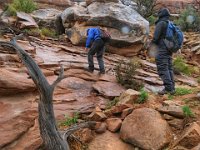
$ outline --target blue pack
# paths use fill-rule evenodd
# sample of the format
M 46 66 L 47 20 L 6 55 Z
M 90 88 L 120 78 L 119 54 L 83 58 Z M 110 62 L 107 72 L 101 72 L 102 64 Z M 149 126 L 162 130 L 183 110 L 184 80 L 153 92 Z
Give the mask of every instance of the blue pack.
M 180 29 L 180 28 L 176 26 L 173 22 L 168 21 L 167 29 L 166 31 L 166 35 L 164 39 L 164 43 L 167 49 L 172 52 L 175 53 L 182 47 L 184 38 L 183 33 Z

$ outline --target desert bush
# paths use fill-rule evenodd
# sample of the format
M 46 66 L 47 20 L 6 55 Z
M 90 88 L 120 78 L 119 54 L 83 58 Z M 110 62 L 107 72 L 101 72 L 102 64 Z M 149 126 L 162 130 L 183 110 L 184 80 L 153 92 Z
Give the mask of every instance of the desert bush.
M 17 10 L 18 11 L 21 11 L 26 13 L 30 13 L 35 10 L 37 9 L 37 7 L 36 3 L 32 0 L 13 0 L 13 1 L 12 3 L 8 5 L 7 9 L 7 13 L 10 15 L 16 15 Z
M 43 27 L 41 30 L 41 34 L 44 36 L 50 37 L 54 38 L 58 36 L 57 35 L 56 30 L 48 28 Z
M 126 62 L 124 61 L 120 61 L 117 65 L 115 69 L 115 72 L 118 83 L 119 83 L 124 86 L 124 87 L 129 88 L 136 90 L 140 90 L 143 86 L 143 84 L 137 80 L 132 77 L 136 74 L 136 69 L 139 68 L 140 65 L 138 61 L 134 60 L 131 60 Z
M 115 97 L 112 101 L 109 101 L 106 105 L 106 109 L 109 109 L 116 105 L 119 101 L 119 97 Z
M 152 15 L 147 18 L 147 20 L 148 20 L 150 25 L 154 25 L 156 20 L 156 17 Z
M 41 35 L 41 30 L 37 28 L 33 28 L 35 29 L 26 29 L 22 31 L 31 36 L 33 36 L 40 37 Z
M 80 114 L 76 112 L 73 117 L 67 117 L 69 116 L 65 115 L 65 120 L 61 122 L 60 122 L 59 126 L 70 126 L 78 122 L 79 115 Z
M 179 56 L 175 58 L 173 62 L 173 66 L 175 74 L 176 73 L 182 73 L 186 75 L 190 75 L 191 74 L 191 70 L 187 64 L 186 65 L 186 61 L 183 57 Z
M 148 98 L 148 92 L 143 89 L 140 90 L 140 95 L 137 101 L 139 103 L 144 103 Z
M 178 96 L 189 94 L 191 94 L 193 91 L 191 89 L 183 88 L 176 88 L 175 90 L 175 94 L 173 95 Z
M 180 26 L 182 30 L 187 31 L 200 31 L 200 15 L 198 11 L 197 13 L 197 10 L 190 6 L 188 7 L 183 11 L 182 12 L 180 15 L 179 19 L 175 21 L 176 24 Z
M 187 117 L 193 117 L 194 115 L 189 106 L 186 105 L 182 107 L 182 110 L 186 118 Z

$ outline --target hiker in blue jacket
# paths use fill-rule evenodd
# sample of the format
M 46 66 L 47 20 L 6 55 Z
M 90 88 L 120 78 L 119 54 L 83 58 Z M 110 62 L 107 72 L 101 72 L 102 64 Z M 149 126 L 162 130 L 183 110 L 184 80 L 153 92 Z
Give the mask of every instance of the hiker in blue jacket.
M 94 67 L 93 56 L 96 54 L 97 59 L 99 67 L 100 72 L 98 73 L 101 74 L 105 74 L 104 61 L 103 62 L 104 46 L 105 44 L 101 38 L 100 33 L 100 29 L 98 28 L 89 28 L 88 27 L 87 32 L 86 48 L 85 48 L 87 52 L 88 50 L 88 62 L 89 66 L 87 70 L 90 72 L 93 72 L 94 71 Z
M 169 51 L 166 47 L 163 40 L 165 37 L 169 19 L 170 15 L 170 13 L 168 9 L 166 8 L 162 8 L 158 13 L 158 20 L 155 22 L 156 26 L 153 38 L 152 43 L 156 44 L 158 48 L 158 52 L 156 56 L 156 60 L 157 70 L 159 75 L 163 82 L 165 88 L 161 91 L 158 92 L 159 95 L 163 95 L 168 93 L 173 94 L 175 93 L 175 89 L 174 74 L 172 66 L 172 52 Z

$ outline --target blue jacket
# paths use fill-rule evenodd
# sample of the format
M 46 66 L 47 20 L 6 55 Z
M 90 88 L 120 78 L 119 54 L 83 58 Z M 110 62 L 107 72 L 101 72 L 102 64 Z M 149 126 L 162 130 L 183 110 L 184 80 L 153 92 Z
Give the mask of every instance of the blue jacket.
M 98 28 L 88 28 L 87 31 L 87 37 L 86 44 L 86 48 L 89 48 L 90 47 L 92 42 L 98 39 L 101 39 L 100 34 L 100 29 Z

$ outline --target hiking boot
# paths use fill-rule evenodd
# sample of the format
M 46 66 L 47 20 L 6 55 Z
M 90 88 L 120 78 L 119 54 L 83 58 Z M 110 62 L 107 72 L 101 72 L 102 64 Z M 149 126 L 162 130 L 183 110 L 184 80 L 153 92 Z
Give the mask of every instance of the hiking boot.
M 159 96 L 160 95 L 168 94 L 173 95 L 175 94 L 175 90 L 170 91 L 166 91 L 164 88 L 163 90 L 158 92 Z
M 158 91 L 158 95 L 162 95 L 167 94 L 167 91 L 164 89 L 160 91 Z
M 88 72 L 93 73 L 95 71 L 93 69 L 85 68 L 83 69 Z
M 106 74 L 105 73 L 105 71 L 101 71 L 97 74 L 100 75 Z

